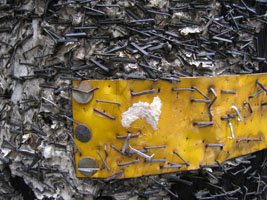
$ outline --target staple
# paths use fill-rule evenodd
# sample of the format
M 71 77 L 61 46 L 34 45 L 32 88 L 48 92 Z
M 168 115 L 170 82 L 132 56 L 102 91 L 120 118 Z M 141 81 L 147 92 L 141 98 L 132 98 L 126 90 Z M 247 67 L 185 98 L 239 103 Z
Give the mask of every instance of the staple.
M 41 130 L 37 128 L 37 127 L 32 124 L 31 125 L 31 129 L 38 133 L 39 134 L 43 136 L 47 136 L 47 134 Z
M 61 117 L 63 117 L 67 119 L 68 120 L 69 120 L 78 125 L 84 125 L 82 124 L 81 123 L 74 120 L 66 115 L 61 115 Z
M 110 168 L 108 167 L 106 162 L 105 161 L 102 157 L 99 151 L 100 150 L 97 150 L 97 154 L 98 154 L 103 163 L 105 168 L 109 171 L 110 171 Z
M 178 164 L 174 165 L 166 165 L 160 166 L 161 169 L 174 168 L 180 168 L 183 166 L 181 164 Z
M 107 145 L 105 143 L 104 147 L 105 157 L 105 162 L 107 160 L 108 154 L 107 149 Z
M 190 166 L 190 163 L 185 160 L 179 153 L 174 150 L 173 153 L 179 157 L 187 166 Z
M 68 131 L 67 133 L 76 147 L 78 152 L 79 152 L 79 155 L 82 156 L 82 153 L 79 147 L 73 137 Z
M 132 134 L 131 133 L 130 138 L 134 138 L 140 136 L 141 132 L 142 131 L 138 131 L 138 133 L 136 134 Z M 118 136 L 117 134 L 116 138 L 119 139 L 126 139 L 128 135 L 126 136 Z
M 162 190 L 163 189 L 158 189 L 150 190 L 152 189 L 148 190 L 144 191 L 146 192 L 141 193 L 146 196 L 156 194 L 161 192 Z M 154 198 L 150 198 L 152 199 L 153 200 L 153 199 Z M 156 200 L 158 199 L 154 199 L 155 200 Z
M 167 47 L 167 43 L 163 43 L 156 46 L 153 46 L 148 48 L 148 51 L 154 51 L 165 47 L 166 45 Z
M 74 42 L 78 42 L 78 39 L 76 38 L 64 39 L 60 38 L 62 39 L 58 39 L 57 42 L 62 43 Z
M 249 96 L 248 98 L 254 98 L 255 97 L 264 91 L 265 90 L 261 89 L 259 90 L 254 94 Z
M 209 147 L 221 147 L 219 148 L 223 149 L 223 144 L 206 144 L 206 148 Z
M 192 88 L 191 88 L 172 88 L 172 91 L 191 91 L 192 92 L 196 90 Z
M 66 37 L 79 37 L 86 36 L 88 35 L 84 32 L 81 32 L 77 33 L 67 33 L 63 35 Z
M 109 68 L 103 65 L 94 59 L 92 58 L 88 59 L 97 66 L 103 70 L 108 73 L 109 72 Z
M 236 142 L 238 143 L 244 141 L 248 142 L 253 141 L 259 141 L 259 142 L 263 141 L 262 138 L 256 139 L 247 138 L 243 138 L 241 139 L 240 139 Z
M 141 96 L 142 95 L 155 93 L 155 89 L 150 90 L 136 93 L 135 94 L 132 90 L 131 92 L 131 96 Z
M 254 14 L 257 14 L 256 11 L 251 8 L 249 8 L 243 0 L 241 0 L 242 4 L 244 5 L 246 9 Z
M 137 60 L 133 58 L 125 57 L 112 57 L 111 56 L 110 61 L 114 62 L 118 62 L 131 63 L 137 63 Z
M 136 154 L 134 151 L 130 150 L 131 151 L 127 151 L 126 154 L 131 155 L 132 154 Z M 142 153 L 148 153 L 148 151 L 144 149 L 140 149 L 142 150 L 137 150 L 140 151 Z
M 112 148 L 121 154 L 124 155 L 122 152 L 123 151 L 121 151 L 112 144 L 110 144 L 111 148 Z
M 217 98 L 217 95 L 214 89 L 213 88 L 209 88 L 209 92 L 210 90 L 214 96 L 214 98 L 208 106 L 209 113 L 210 119 L 211 122 L 213 119 L 212 111 L 211 110 L 211 106 L 213 105 Z
M 120 5 L 118 4 L 95 4 L 96 7 L 120 7 Z
M 48 102 L 56 107 L 58 107 L 55 103 L 50 100 L 46 99 L 47 98 L 42 97 L 42 99 Z
M 166 159 L 152 159 L 148 160 L 150 159 L 145 159 L 144 162 L 147 163 L 152 163 L 161 162 L 165 163 L 166 161 Z
M 257 79 L 256 82 L 261 88 L 263 90 L 266 92 L 267 92 L 267 90 Z
M 225 38 L 214 36 L 211 38 L 213 39 L 225 42 L 232 43 L 232 40 Z
M 200 103 L 209 103 L 207 104 L 211 103 L 211 100 L 205 99 L 206 100 L 202 99 L 190 99 L 191 102 Z
M 141 62 L 141 63 L 138 64 L 141 66 L 141 67 L 149 69 L 154 71 L 161 72 L 161 70 L 156 69 L 152 67 Z
M 96 102 L 107 103 L 119 105 L 122 105 L 118 102 L 108 101 L 104 100 L 100 100 L 96 99 Z
M 138 30 L 130 27 L 127 27 L 128 30 L 138 33 L 147 37 L 151 37 L 151 35 L 143 31 Z M 144 54 L 145 52 L 148 56 L 148 53 L 144 51 Z M 142 49 L 141 46 L 140 49 Z M 137 48 L 136 47 L 136 49 L 137 49 Z
M 171 17 L 172 15 L 170 13 L 162 12 L 154 10 L 149 9 L 146 11 L 154 14 L 165 15 Z
M 128 39 L 123 45 L 124 46 L 116 47 L 108 51 L 103 52 L 107 54 L 110 53 L 114 53 L 118 51 L 123 50 L 127 47 L 128 43 Z
M 221 90 L 221 93 L 230 94 L 236 94 L 236 91 L 234 90 Z
M 209 100 L 211 99 L 196 87 L 194 86 L 193 85 L 192 89 L 196 90 L 196 91 L 202 95 L 202 96 L 208 100 Z
M 82 6 L 86 9 L 92 11 L 101 15 L 106 15 L 106 13 L 102 11 L 91 8 L 87 6 Z
M 137 154 L 142 157 L 144 157 L 144 158 L 149 160 L 153 158 L 155 155 L 156 154 L 151 154 L 153 155 L 149 156 L 145 154 L 140 151 L 133 148 L 129 145 L 129 149 L 133 152 Z
M 166 175 L 165 175 L 162 177 L 170 181 L 173 181 L 182 183 L 188 186 L 192 186 L 193 184 L 193 182 L 185 180 L 180 178 L 180 176 Z
M 210 122 L 195 122 L 194 121 L 193 126 L 199 126 L 199 128 L 203 128 L 206 127 L 211 126 L 215 123 L 212 121 L 208 121 Z
M 244 116 L 244 118 L 246 118 L 252 115 L 253 113 L 252 107 L 251 106 L 249 102 L 245 102 L 243 103 L 244 107 L 246 105 L 248 105 L 249 111 L 250 113 Z
M 231 137 L 229 137 L 229 139 L 234 140 L 235 138 L 233 127 L 232 123 L 229 121 L 228 124 L 230 128 L 231 133 Z
M 124 154 L 125 154 L 125 151 L 127 147 L 129 140 L 131 136 L 131 133 L 128 133 L 128 134 L 123 145 L 121 152 Z
M 137 159 L 137 160 L 129 162 L 123 163 L 117 162 L 118 166 L 122 167 L 123 166 L 128 166 L 134 164 L 139 163 L 139 159 Z
M 152 180 L 156 183 L 162 187 L 170 194 L 177 199 L 180 197 L 176 194 L 174 194 L 170 189 L 169 190 L 167 186 L 160 182 L 151 177 L 150 176 L 151 180 Z
M 125 8 L 126 13 L 133 18 L 133 19 L 138 20 L 141 18 L 135 14 L 130 8 Z
M 97 12 L 89 11 L 85 11 L 86 16 L 87 15 L 94 16 L 105 16 L 102 14 Z
M 231 109 L 234 109 L 236 112 L 239 118 L 238 117 L 238 121 L 242 121 L 242 117 L 237 107 L 235 106 L 231 106 Z
M 266 61 L 266 58 L 264 57 L 258 57 L 252 56 L 251 59 L 253 60 L 262 61 Z
M 108 182 L 115 179 L 121 175 L 122 175 L 124 171 L 122 168 L 119 172 L 114 175 L 109 177 L 103 180 L 106 182 Z
M 149 18 L 145 19 L 141 19 L 131 20 L 130 23 L 144 22 L 154 22 L 156 20 L 153 18 Z M 147 24 L 148 23 L 146 23 L 146 24 Z
M 93 108 L 94 111 L 110 119 L 115 120 L 116 118 L 106 113 L 95 108 Z
M 142 48 L 140 46 L 133 42 L 131 42 L 131 45 L 134 47 L 140 52 L 146 56 L 149 56 L 149 53 Z
M 143 148 L 147 150 L 148 149 L 152 149 L 165 148 L 168 146 L 166 145 L 160 145 L 162 146 L 157 146 L 145 147 Z
M 71 87 L 72 90 L 77 91 L 83 93 L 88 94 L 100 88 L 101 87 L 96 87 L 91 89 L 87 91 L 82 90 L 75 88 Z
M 92 29 L 96 29 L 99 27 L 95 26 L 76 26 L 78 27 L 73 27 L 74 30 L 85 30 Z

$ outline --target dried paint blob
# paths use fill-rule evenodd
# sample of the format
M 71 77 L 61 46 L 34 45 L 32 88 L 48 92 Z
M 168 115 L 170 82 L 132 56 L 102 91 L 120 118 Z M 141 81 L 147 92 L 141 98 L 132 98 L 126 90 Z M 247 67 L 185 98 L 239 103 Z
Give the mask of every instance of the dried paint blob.
M 159 97 L 157 96 L 158 97 L 154 97 L 153 102 L 150 104 L 146 102 L 139 102 L 132 105 L 134 106 L 129 107 L 127 111 L 122 114 L 122 118 L 121 123 L 123 127 L 128 128 L 129 128 L 131 124 L 135 121 L 139 119 L 143 119 L 145 118 L 148 124 L 150 124 L 155 131 L 157 128 L 158 122 L 161 112 L 161 101 Z

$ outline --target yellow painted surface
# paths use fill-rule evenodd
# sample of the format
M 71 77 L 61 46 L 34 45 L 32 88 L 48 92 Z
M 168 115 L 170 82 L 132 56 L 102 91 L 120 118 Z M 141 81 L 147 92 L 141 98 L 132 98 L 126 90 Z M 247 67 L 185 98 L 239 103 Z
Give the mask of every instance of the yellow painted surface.
M 83 157 L 92 157 L 98 162 L 99 166 L 104 166 L 96 151 L 99 150 L 103 158 L 105 157 L 104 146 L 106 143 L 108 155 L 107 161 L 110 171 L 104 168 L 93 175 L 92 178 L 105 178 L 114 175 L 124 168 L 124 173 L 118 178 L 123 178 L 136 177 L 145 175 L 165 173 L 183 170 L 191 170 L 199 168 L 200 165 L 215 164 L 215 159 L 223 163 L 229 151 L 231 158 L 254 152 L 263 149 L 267 147 L 266 139 L 267 129 L 267 106 L 261 106 L 261 103 L 267 102 L 267 97 L 265 91 L 253 98 L 249 99 L 248 96 L 253 94 L 261 88 L 255 83 L 258 79 L 263 85 L 267 87 L 267 74 L 257 74 L 255 75 L 248 75 L 213 77 L 181 78 L 181 82 L 174 84 L 166 81 L 140 80 L 93 80 L 87 81 L 94 87 L 100 87 L 100 89 L 94 91 L 94 95 L 91 101 L 87 104 L 83 105 L 78 103 L 73 100 L 73 119 L 89 127 L 92 133 L 92 137 L 90 141 L 86 143 L 82 143 L 75 138 L 76 142 L 81 150 L 82 156 L 77 152 L 75 155 L 77 165 L 79 160 Z M 135 103 L 139 102 L 146 102 L 151 103 L 156 95 L 160 98 L 162 103 L 161 112 L 157 130 L 153 130 L 151 126 L 147 123 L 145 119 L 134 121 L 129 129 L 123 128 L 121 124 L 122 114 L 124 112 Z M 129 144 L 136 149 L 141 149 L 152 146 L 167 145 L 167 148 L 154 149 L 148 150 L 147 155 L 155 154 L 154 159 L 166 159 L 166 163 L 144 163 L 144 158 L 135 154 L 131 157 L 124 156 L 119 153 L 110 147 L 111 142 L 117 149 L 121 149 L 125 140 L 116 139 L 116 135 L 126 136 L 128 132 L 136 133 L 140 130 L 142 134 L 138 137 L 129 139 Z M 190 88 L 195 86 L 212 99 L 215 97 L 207 90 L 211 86 L 219 96 L 211 108 L 213 115 L 214 125 L 203 128 L 193 126 L 193 122 L 209 121 L 208 103 L 192 103 L 189 99 L 205 99 L 196 91 L 172 91 L 172 88 Z M 231 120 L 235 136 L 234 140 L 229 139 L 231 135 L 230 129 L 227 120 L 221 120 L 221 117 L 227 114 L 236 113 L 230 106 L 235 105 L 240 111 L 243 121 L 239 122 L 237 117 Z M 183 165 L 182 168 L 160 169 L 160 165 L 168 165 L 168 161 L 176 163 L 184 163 L 177 155 L 173 154 L 174 150 L 180 154 L 186 161 L 190 163 L 190 166 Z M 131 96 L 130 91 L 139 92 L 145 91 L 155 89 L 156 93 L 137 96 L 135 97 Z M 112 120 L 102 116 L 93 111 L 93 107 L 105 112 L 110 115 L 117 119 Z M 140 159 L 139 163 L 123 167 L 119 167 L 117 162 L 123 163 L 136 160 L 136 158 Z M 244 102 L 249 102 L 253 110 L 253 114 L 246 118 L 243 117 L 249 113 L 248 107 L 243 105 Z M 96 99 L 118 102 L 122 104 L 120 105 L 96 102 Z M 223 144 L 223 149 L 216 147 L 205 147 L 210 143 Z M 221 93 L 221 89 L 226 90 L 235 90 L 237 94 L 227 94 Z M 240 139 L 262 139 L 262 141 L 248 141 L 236 142 Z M 84 177 L 81 173 L 77 170 L 77 177 Z M 74 81 L 74 88 L 78 81 Z

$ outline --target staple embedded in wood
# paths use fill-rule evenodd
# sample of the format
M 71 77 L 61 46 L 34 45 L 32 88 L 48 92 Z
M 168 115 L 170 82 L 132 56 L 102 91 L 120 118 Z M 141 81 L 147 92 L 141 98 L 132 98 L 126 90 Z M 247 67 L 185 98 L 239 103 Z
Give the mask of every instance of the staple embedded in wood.
M 134 96 L 141 96 L 142 95 L 155 93 L 155 89 L 150 90 L 141 92 L 135 93 L 132 91 L 131 90 L 131 95 Z
M 140 136 L 141 132 L 142 131 L 138 131 L 138 133 L 136 134 L 132 134 L 132 132 L 130 138 L 134 138 Z M 117 134 L 116 138 L 119 139 L 125 139 L 128 137 L 126 136 L 118 136 Z
M 99 156 L 104 165 L 105 168 L 109 171 L 110 171 L 110 169 L 107 164 L 106 162 L 101 155 L 98 149 L 97 152 L 97 153 Z
M 115 120 L 116 118 L 106 113 L 95 108 L 93 108 L 94 111 L 112 120 Z
M 174 150 L 173 153 L 179 157 L 187 166 L 190 166 L 190 163 L 185 160 L 179 153 Z
M 241 139 L 240 139 L 236 142 L 238 143 L 244 141 L 248 142 L 252 141 L 256 141 L 260 142 L 264 140 L 261 138 L 257 139 L 256 137 L 255 139 L 249 138 L 243 138 Z
M 191 91 L 192 92 L 196 90 L 192 88 L 191 88 L 172 88 L 172 91 Z
M 165 163 L 166 161 L 166 159 L 151 159 L 149 160 L 145 159 L 144 162 L 147 163 L 154 163 L 161 162 Z
M 96 102 L 106 103 L 113 104 L 120 105 L 122 104 L 118 102 L 108 101 L 104 100 L 100 100 L 96 99 Z
M 151 154 L 153 155 L 149 156 L 145 154 L 140 151 L 133 148 L 129 145 L 129 149 L 134 153 L 138 154 L 139 156 L 144 157 L 144 158 L 149 160 L 153 158 L 155 155 L 156 154 Z
M 122 168 L 119 172 L 114 175 L 109 177 L 103 180 L 106 182 L 108 182 L 115 179 L 121 175 L 122 175 L 124 171 Z
M 160 145 L 162 146 L 157 146 L 145 147 L 143 148 L 147 150 L 148 149 L 152 149 L 165 148 L 168 146 L 166 145 Z
M 234 90 L 221 90 L 221 93 L 228 94 L 236 94 L 236 91 Z
M 119 167 L 124 166 L 128 166 L 134 164 L 139 163 L 139 159 L 137 159 L 137 160 L 129 162 L 123 163 L 117 162 L 118 166 L 121 166 Z

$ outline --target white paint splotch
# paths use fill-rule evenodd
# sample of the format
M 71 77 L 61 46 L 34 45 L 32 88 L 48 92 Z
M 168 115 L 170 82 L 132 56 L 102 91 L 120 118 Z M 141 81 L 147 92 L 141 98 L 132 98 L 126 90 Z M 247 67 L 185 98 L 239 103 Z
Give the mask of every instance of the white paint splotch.
M 142 102 L 134 103 L 131 107 L 130 106 L 126 112 L 122 113 L 122 118 L 121 123 L 123 127 L 128 128 L 129 128 L 131 124 L 135 121 L 139 119 L 146 119 L 147 123 L 151 125 L 154 130 L 158 129 L 157 128 L 158 123 L 160 115 L 161 115 L 161 101 L 159 97 L 157 96 L 158 97 L 154 97 L 153 102 L 150 104 L 146 102 Z

